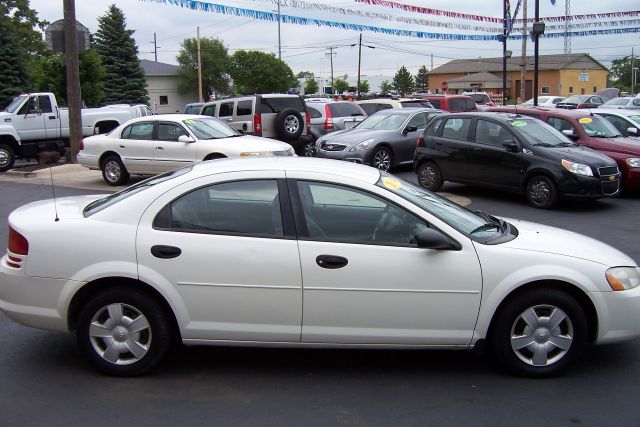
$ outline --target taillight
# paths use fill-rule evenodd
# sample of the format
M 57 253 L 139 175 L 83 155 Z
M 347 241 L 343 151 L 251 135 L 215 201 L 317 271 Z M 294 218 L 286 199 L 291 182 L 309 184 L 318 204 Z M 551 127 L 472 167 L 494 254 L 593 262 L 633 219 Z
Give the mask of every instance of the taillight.
M 326 116 L 324 124 L 324 128 L 327 129 L 333 129 L 334 127 L 333 118 L 328 104 L 326 105 L 325 106 L 325 114 Z
M 583 108 L 583 104 L 581 103 L 579 104 L 578 104 L 576 108 L 578 109 L 582 109 Z
M 8 247 L 8 251 L 13 254 L 20 255 L 27 255 L 29 247 L 28 242 L 25 237 L 13 229 L 14 228 L 9 227 Z
M 307 136 L 310 132 L 311 126 L 311 117 L 310 112 L 306 112 L 305 115 L 305 120 L 307 132 Z
M 416 143 L 416 148 L 423 147 L 424 145 L 424 140 L 423 136 L 421 136 L 417 138 Z
M 84 139 L 82 139 L 80 140 L 79 151 L 85 150 L 84 149 Z
M 261 114 L 255 113 L 253 119 L 253 125 L 254 135 L 258 136 L 262 136 L 262 131 Z

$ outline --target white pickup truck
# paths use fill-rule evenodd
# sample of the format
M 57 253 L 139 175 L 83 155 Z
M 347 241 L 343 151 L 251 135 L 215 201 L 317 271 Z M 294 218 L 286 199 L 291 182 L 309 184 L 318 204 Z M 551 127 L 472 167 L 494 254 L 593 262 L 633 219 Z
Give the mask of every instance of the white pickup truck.
M 5 109 L 0 112 L 0 172 L 6 171 L 12 167 L 16 158 L 36 158 L 39 152 L 48 151 L 57 151 L 64 155 L 64 149 L 69 146 L 69 118 L 68 109 L 58 107 L 55 95 L 51 93 L 29 93 L 17 96 Z M 127 106 L 122 108 L 108 107 L 82 109 L 82 136 L 89 136 L 95 134 L 108 132 L 131 118 L 136 117 L 135 110 Z

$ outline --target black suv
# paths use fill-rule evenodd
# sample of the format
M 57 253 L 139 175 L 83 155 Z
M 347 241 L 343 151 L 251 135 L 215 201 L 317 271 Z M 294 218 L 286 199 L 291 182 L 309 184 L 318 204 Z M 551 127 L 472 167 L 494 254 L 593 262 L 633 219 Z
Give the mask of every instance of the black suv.
M 577 145 L 552 127 L 537 119 L 516 114 L 498 113 L 462 113 L 458 114 L 443 114 L 433 121 L 418 140 L 414 160 L 414 168 L 420 185 L 432 191 L 437 191 L 445 181 L 486 186 L 524 193 L 532 206 L 539 208 L 551 208 L 560 197 L 596 198 L 616 195 L 619 191 L 620 173 L 614 160 L 589 148 Z

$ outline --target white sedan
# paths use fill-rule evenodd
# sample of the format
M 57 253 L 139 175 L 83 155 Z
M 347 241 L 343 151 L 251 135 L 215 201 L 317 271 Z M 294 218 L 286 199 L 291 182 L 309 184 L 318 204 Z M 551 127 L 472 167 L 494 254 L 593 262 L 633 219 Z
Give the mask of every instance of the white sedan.
M 538 96 L 538 106 L 545 107 L 555 107 L 557 103 L 564 101 L 567 98 L 558 96 Z M 533 106 L 534 102 L 533 98 L 532 98 L 520 104 L 522 106 L 526 107 Z
M 283 156 L 294 156 L 294 150 L 289 144 L 271 139 L 248 135 L 243 135 L 217 119 L 206 116 L 169 114 L 149 116 L 130 120 L 107 134 L 91 136 L 83 140 L 77 157 L 78 163 L 91 169 L 101 170 L 105 182 L 113 186 L 127 184 L 130 174 L 153 175 L 172 170 L 201 161 L 230 157 Z
M 472 212 L 444 198 L 371 167 L 324 159 L 274 157 L 244 160 L 232 159 L 201 163 L 151 178 L 110 196 L 84 196 L 30 203 L 10 214 L 8 252 L 0 261 L 0 310 L 23 325 L 59 331 L 76 331 L 79 345 L 96 368 L 111 375 L 140 375 L 156 366 L 176 338 L 186 344 L 277 346 L 470 349 L 485 344 L 507 368 L 516 374 L 538 377 L 560 374 L 590 343 L 612 343 L 640 335 L 640 269 L 634 260 L 606 244 L 578 234 L 526 221 L 500 219 L 481 212 Z

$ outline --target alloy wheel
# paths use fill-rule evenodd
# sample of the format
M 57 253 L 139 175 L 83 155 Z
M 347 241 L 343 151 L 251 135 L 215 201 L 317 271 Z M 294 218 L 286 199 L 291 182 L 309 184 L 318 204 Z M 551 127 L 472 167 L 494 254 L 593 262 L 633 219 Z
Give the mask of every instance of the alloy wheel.
M 379 149 L 374 153 L 373 162 L 373 166 L 384 171 L 389 171 L 391 166 L 391 155 L 389 151 L 385 149 Z
M 290 115 L 286 117 L 284 122 L 284 126 L 287 132 L 291 134 L 296 134 L 300 126 L 300 124 L 298 118 L 294 115 Z
M 105 175 L 110 182 L 116 182 L 120 180 L 122 173 L 120 166 L 117 161 L 108 161 L 105 165 L 104 170 L 105 168 Z

